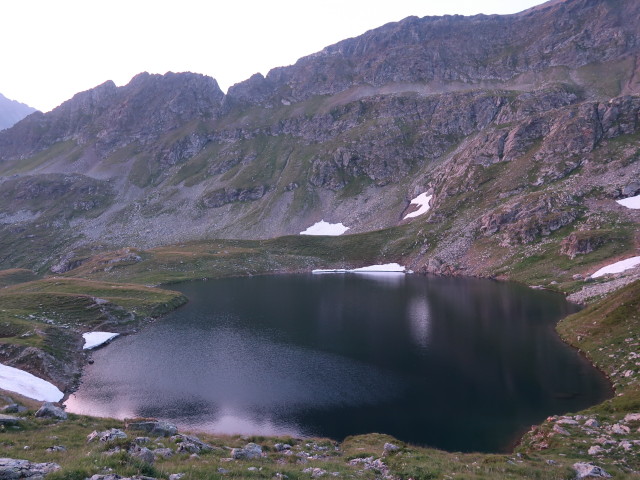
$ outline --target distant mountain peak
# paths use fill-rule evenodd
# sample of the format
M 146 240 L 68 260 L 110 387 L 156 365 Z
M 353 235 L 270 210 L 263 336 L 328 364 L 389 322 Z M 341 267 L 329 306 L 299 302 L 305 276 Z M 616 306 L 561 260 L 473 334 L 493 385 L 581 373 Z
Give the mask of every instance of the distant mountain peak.
M 30 114 L 36 111 L 36 109 L 25 104 L 14 100 L 9 99 L 0 93 L 0 130 L 8 128 Z

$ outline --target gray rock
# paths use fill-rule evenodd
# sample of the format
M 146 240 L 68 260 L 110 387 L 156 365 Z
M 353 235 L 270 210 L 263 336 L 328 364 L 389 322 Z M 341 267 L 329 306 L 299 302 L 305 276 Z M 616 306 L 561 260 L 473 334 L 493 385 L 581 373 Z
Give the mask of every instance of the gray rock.
M 290 450 L 292 448 L 291 445 L 287 444 L 277 443 L 273 446 L 277 449 L 275 450 L 279 452 Z
M 146 444 L 150 442 L 150 438 L 148 437 L 136 437 L 133 441 L 137 444 Z
M 600 426 L 599 422 L 595 419 L 591 418 L 587 420 L 586 420 L 584 424 L 585 426 L 593 428 L 596 428 Z
M 8 405 L 3 408 L 2 411 L 6 413 L 23 413 L 29 410 L 25 407 L 21 405 L 14 403 L 9 405 Z
M 159 421 L 141 421 L 139 422 L 127 423 L 126 430 L 143 431 L 151 435 L 169 437 L 176 434 L 178 430 L 176 426 L 167 422 Z
M 175 473 L 177 474 L 172 474 L 169 476 L 169 480 L 178 480 L 182 479 L 185 475 L 184 473 Z
M 64 446 L 60 445 L 55 445 L 51 447 L 47 447 L 46 452 L 52 453 L 55 452 L 66 452 L 67 450 Z
M 19 417 L 12 416 L 10 415 L 0 414 L 0 425 L 14 425 L 23 420 Z
M 24 479 L 41 480 L 48 474 L 58 470 L 61 468 L 58 464 L 52 463 L 35 463 L 25 460 L 6 458 L 0 458 L 0 480 L 19 480 Z
M 156 458 L 168 458 L 174 455 L 175 452 L 172 449 L 168 448 L 159 448 L 154 450 L 153 449 L 153 453 Z
M 401 448 L 396 445 L 391 443 L 385 443 L 383 448 L 384 454 L 386 454 L 397 451 Z
M 629 413 L 631 414 L 627 414 L 624 418 L 624 421 L 625 423 L 630 422 L 640 422 L 640 413 Z
M 53 418 L 57 418 L 65 421 L 68 417 L 66 412 L 61 408 L 56 406 L 49 402 L 45 402 L 36 413 L 35 416 L 38 417 Z
M 220 467 L 220 468 L 217 469 L 217 472 L 224 475 L 225 474 L 229 473 L 230 471 L 226 469 Z
M 611 433 L 615 434 L 624 435 L 630 433 L 630 428 L 624 425 L 619 424 L 615 424 L 610 428 Z
M 260 458 L 262 455 L 262 447 L 254 443 L 249 443 L 243 448 L 234 448 L 231 453 L 231 456 L 235 459 L 249 459 Z
M 553 431 L 559 434 L 569 436 L 571 435 L 570 432 L 556 424 L 556 425 L 553 426 Z
M 178 434 L 171 437 L 171 440 L 179 444 L 180 444 L 179 451 L 182 452 L 187 451 L 191 453 L 200 453 L 200 451 L 210 451 L 215 449 L 214 447 L 206 443 L 201 441 L 197 436 L 181 434 Z
M 141 447 L 136 445 L 130 449 L 129 452 L 132 456 L 141 460 L 149 464 L 153 464 L 155 460 L 154 452 L 145 447 Z
M 120 438 L 125 439 L 127 438 L 127 434 L 121 430 L 113 428 L 112 429 L 100 432 L 94 431 L 87 436 L 87 443 L 91 442 L 96 439 L 97 439 L 101 442 L 107 443 Z
M 123 477 L 119 475 L 115 474 L 95 474 L 87 480 L 158 480 L 153 477 L 149 477 L 140 475 L 138 475 L 131 477 Z
M 593 445 L 595 446 L 591 446 L 588 450 L 588 454 L 591 455 L 597 455 L 602 453 L 605 451 L 602 447 L 598 445 Z
M 623 197 L 627 197 L 634 196 L 639 193 L 640 193 L 640 182 L 635 181 L 622 188 L 621 192 Z
M 576 478 L 580 479 L 590 477 L 610 478 L 612 476 L 609 474 L 600 467 L 597 466 L 590 463 L 573 463 L 573 468 L 576 472 Z

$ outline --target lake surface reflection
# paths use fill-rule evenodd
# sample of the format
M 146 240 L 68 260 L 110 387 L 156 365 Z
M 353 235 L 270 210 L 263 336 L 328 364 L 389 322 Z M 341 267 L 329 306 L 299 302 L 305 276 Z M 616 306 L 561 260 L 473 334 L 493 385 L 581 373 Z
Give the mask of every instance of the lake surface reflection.
M 187 294 L 191 302 L 136 335 L 121 338 L 93 354 L 95 364 L 86 367 L 80 389 L 66 401 L 69 412 L 118 417 L 149 416 L 169 420 L 186 430 L 269 435 L 324 436 L 340 440 L 348 435 L 374 432 L 387 433 L 407 442 L 458 451 L 507 451 L 522 432 L 549 415 L 579 410 L 611 396 L 606 379 L 553 332 L 556 321 L 577 309 L 561 296 L 512 284 L 473 279 L 426 277 L 400 274 L 316 275 L 311 274 L 236 278 L 189 283 L 171 287 Z

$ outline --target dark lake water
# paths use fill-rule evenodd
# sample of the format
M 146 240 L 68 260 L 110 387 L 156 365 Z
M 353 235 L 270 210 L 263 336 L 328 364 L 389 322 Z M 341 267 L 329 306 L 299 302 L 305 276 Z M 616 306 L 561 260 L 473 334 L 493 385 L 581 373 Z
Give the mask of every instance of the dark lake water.
M 170 420 L 182 428 L 200 431 L 270 435 L 323 436 L 339 440 L 348 435 L 375 432 L 386 433 L 408 442 L 456 451 L 506 451 L 527 428 L 550 415 L 580 410 L 611 396 L 607 380 L 553 332 L 558 319 L 577 310 L 561 296 L 512 284 L 484 280 L 396 275 L 306 275 L 243 277 L 172 286 L 186 294 L 191 302 L 135 335 L 116 339 L 112 344 L 93 353 L 95 364 L 86 367 L 80 389 L 67 402 L 68 411 L 121 418 L 147 416 Z

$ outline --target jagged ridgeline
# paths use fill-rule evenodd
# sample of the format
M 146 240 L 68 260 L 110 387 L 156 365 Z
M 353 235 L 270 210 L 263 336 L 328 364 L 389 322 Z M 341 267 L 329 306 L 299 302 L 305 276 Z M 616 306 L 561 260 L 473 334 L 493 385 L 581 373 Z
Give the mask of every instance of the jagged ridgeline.
M 265 78 L 260 73 L 222 93 L 214 79 L 193 73 L 141 74 L 121 88 L 109 82 L 77 95 L 49 113 L 34 113 L 0 135 L 0 267 L 56 268 L 60 272 L 73 265 L 71 252 L 152 246 L 214 238 L 257 239 L 296 234 L 322 219 L 348 226 L 350 234 L 389 228 L 388 238 L 409 239 L 395 254 L 417 269 L 482 275 L 506 273 L 513 277 L 530 266 L 510 258 L 535 255 L 539 265 L 552 258 L 554 266 L 588 253 L 593 261 L 630 250 L 638 228 L 638 213 L 615 204 L 614 199 L 639 193 L 640 123 L 640 3 L 636 0 L 555 0 L 516 15 L 496 16 L 407 18 L 333 45 L 288 67 L 274 68 Z M 429 213 L 403 221 L 411 197 L 428 192 L 433 195 Z

